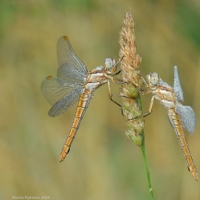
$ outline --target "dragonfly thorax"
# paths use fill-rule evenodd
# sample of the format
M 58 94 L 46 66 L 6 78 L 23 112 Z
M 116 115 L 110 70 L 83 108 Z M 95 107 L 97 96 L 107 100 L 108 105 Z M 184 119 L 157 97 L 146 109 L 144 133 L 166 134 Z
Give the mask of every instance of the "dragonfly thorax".
M 104 67 L 102 66 L 98 66 L 93 70 L 103 70 Z

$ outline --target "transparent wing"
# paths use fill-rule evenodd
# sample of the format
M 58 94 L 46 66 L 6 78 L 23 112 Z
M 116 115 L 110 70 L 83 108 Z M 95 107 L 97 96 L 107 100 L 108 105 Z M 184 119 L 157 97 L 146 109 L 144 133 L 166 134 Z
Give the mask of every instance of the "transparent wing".
M 41 86 L 41 90 L 44 96 L 49 103 L 49 104 L 53 106 L 50 110 L 49 113 L 49 115 L 53 117 L 63 113 L 69 108 L 74 105 L 78 101 L 83 89 L 82 85 L 77 84 L 67 83 L 64 81 L 54 77 L 50 76 L 49 76 L 42 82 Z
M 195 116 L 195 114 L 193 110 L 190 106 L 183 106 L 182 104 L 178 103 L 177 104 L 176 111 L 180 117 L 184 130 L 185 128 L 188 132 L 188 133 L 192 134 L 194 131 L 196 121 Z
M 177 66 L 174 66 L 174 90 L 177 96 L 177 99 L 181 101 L 184 101 L 183 93 L 179 78 L 178 71 L 178 70 Z
M 81 73 L 83 72 L 77 71 L 79 70 L 70 64 L 72 63 L 65 63 L 63 64 L 58 68 L 57 73 L 57 77 L 62 80 L 66 81 L 66 82 L 74 84 L 81 83 L 85 80 L 86 76 L 86 74 Z
M 88 71 L 87 70 L 86 66 L 84 64 L 75 54 L 73 50 L 69 40 L 66 36 L 62 36 L 58 41 L 57 46 L 57 56 L 59 67 L 57 74 L 58 78 L 62 79 L 63 80 L 67 79 L 67 80 L 71 79 L 76 78 L 76 80 L 83 80 Z
M 48 116 L 54 117 L 59 115 L 63 113 L 72 106 L 77 103 L 79 99 L 81 94 L 82 94 L 82 89 L 80 88 L 75 88 L 73 92 L 74 93 L 72 93 L 68 96 L 66 96 L 58 101 L 58 102 L 55 103 L 48 113 L 50 115 Z

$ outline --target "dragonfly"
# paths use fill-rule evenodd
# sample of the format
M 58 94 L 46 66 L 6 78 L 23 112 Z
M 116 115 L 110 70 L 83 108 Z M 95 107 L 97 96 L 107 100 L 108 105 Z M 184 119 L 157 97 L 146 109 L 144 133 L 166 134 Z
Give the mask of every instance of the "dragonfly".
M 48 115 L 52 117 L 55 117 L 63 113 L 71 107 L 77 103 L 77 107 L 74 119 L 70 130 L 67 138 L 62 149 L 60 156 L 60 162 L 64 160 L 66 156 L 69 152 L 77 131 L 80 125 L 82 119 L 91 100 L 93 96 L 93 92 L 98 88 L 103 85 L 107 83 L 108 87 L 109 96 L 110 100 L 117 104 L 112 98 L 111 88 L 110 85 L 110 81 L 117 83 L 115 76 L 121 72 L 117 68 L 117 66 L 120 61 L 116 63 L 114 59 L 108 58 L 105 59 L 105 66 L 97 66 L 94 70 L 88 71 L 85 65 L 78 57 L 75 53 L 67 36 L 63 36 L 58 39 L 57 45 L 57 58 L 59 66 L 57 73 L 57 77 L 47 76 L 43 81 L 41 85 L 41 90 L 47 102 L 53 107 L 49 110 Z
M 144 117 L 148 115 L 152 112 L 153 102 L 154 104 L 154 99 L 158 100 L 166 109 L 170 123 L 174 129 L 176 133 L 180 145 L 188 165 L 188 169 L 191 173 L 194 178 L 194 179 L 198 181 L 198 176 L 197 169 L 194 162 L 188 146 L 187 140 L 184 133 L 184 129 L 190 134 L 194 133 L 195 121 L 195 114 L 193 110 L 190 106 L 186 106 L 182 105 L 179 101 L 184 101 L 183 93 L 179 78 L 177 66 L 174 66 L 174 86 L 172 87 L 162 80 L 158 74 L 154 72 L 155 73 L 151 73 L 146 76 L 146 81 L 144 80 L 146 85 L 149 90 L 147 90 L 147 93 L 151 92 L 153 94 L 148 112 L 144 114 Z

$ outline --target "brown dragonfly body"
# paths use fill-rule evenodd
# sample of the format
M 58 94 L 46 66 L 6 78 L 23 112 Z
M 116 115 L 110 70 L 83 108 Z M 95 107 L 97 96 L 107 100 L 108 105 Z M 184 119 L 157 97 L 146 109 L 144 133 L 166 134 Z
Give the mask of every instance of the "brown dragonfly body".
M 59 66 L 57 73 L 57 78 L 49 76 L 42 82 L 41 89 L 43 94 L 46 99 L 52 106 L 49 112 L 50 116 L 54 117 L 63 113 L 72 106 L 78 102 L 76 112 L 72 126 L 60 155 L 60 161 L 63 161 L 66 156 L 69 152 L 70 148 L 85 112 L 87 108 L 95 90 L 101 86 L 107 83 L 109 92 L 110 99 L 113 101 L 110 86 L 110 80 L 114 81 L 114 77 L 121 71 L 117 71 L 117 63 L 113 59 L 107 58 L 105 61 L 105 67 L 99 66 L 89 72 L 84 64 L 75 54 L 67 37 L 63 36 L 58 40 L 57 49 L 57 54 Z
M 176 65 L 174 68 L 174 86 L 173 88 L 163 81 L 162 80 L 157 73 L 150 73 L 146 78 L 147 82 L 147 86 L 150 90 L 154 96 L 152 97 L 149 112 L 144 115 L 145 116 L 151 113 L 153 104 L 154 98 L 158 100 L 167 110 L 168 117 L 172 126 L 173 127 L 175 131 L 185 158 L 187 162 L 188 166 L 188 169 L 191 173 L 195 180 L 198 180 L 198 176 L 197 169 L 194 162 L 190 152 L 186 137 L 183 129 L 186 129 L 191 135 L 194 131 L 195 123 L 195 114 L 193 110 L 190 106 L 183 106 L 179 101 L 183 101 L 183 94 L 179 79 L 177 67 Z

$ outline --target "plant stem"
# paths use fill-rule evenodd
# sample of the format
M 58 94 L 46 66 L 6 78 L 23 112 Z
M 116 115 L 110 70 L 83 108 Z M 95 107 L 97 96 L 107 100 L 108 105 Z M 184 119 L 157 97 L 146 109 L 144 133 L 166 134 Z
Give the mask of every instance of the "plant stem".
M 134 22 L 130 13 L 126 13 L 123 23 L 122 29 L 120 33 L 120 38 L 119 42 L 121 47 L 119 54 L 121 59 L 121 67 L 122 79 L 124 83 L 121 90 L 120 94 L 122 98 L 122 108 L 125 119 L 126 119 L 128 128 L 125 133 L 142 151 L 147 176 L 149 191 L 152 200 L 153 200 L 153 190 L 151 185 L 150 174 L 147 162 L 146 155 L 145 145 L 144 126 L 144 121 L 142 109 L 142 104 L 139 91 L 143 83 L 143 79 L 141 78 L 140 71 L 141 58 L 139 54 L 137 54 L 136 40 L 134 28 Z
M 141 149 L 144 161 L 146 172 L 148 183 L 149 192 L 152 200 L 154 200 L 153 193 L 153 191 L 151 183 L 150 173 L 147 161 L 146 153 L 145 144 L 145 136 L 143 131 L 143 142 L 141 147 L 139 148 Z

